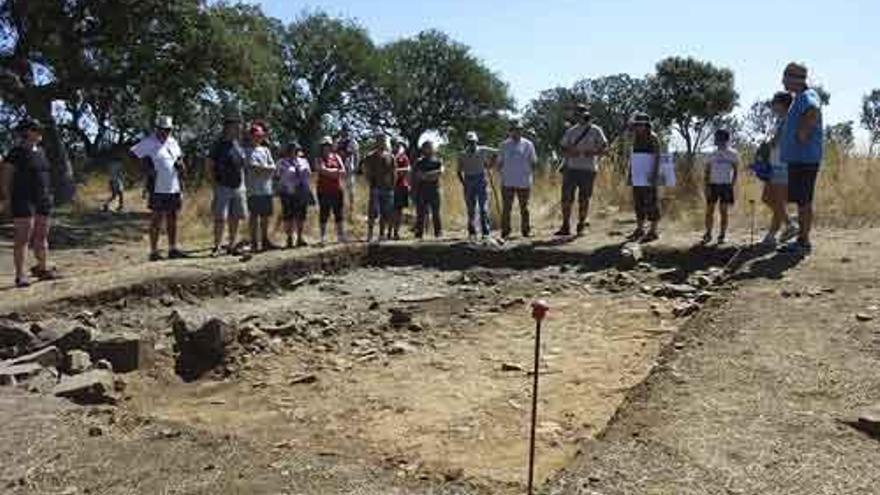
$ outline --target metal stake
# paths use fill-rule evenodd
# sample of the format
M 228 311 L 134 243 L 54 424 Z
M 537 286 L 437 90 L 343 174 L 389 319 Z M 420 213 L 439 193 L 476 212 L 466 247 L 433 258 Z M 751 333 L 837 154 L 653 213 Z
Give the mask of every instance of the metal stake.
M 541 335 L 541 325 L 544 318 L 549 310 L 549 305 L 540 299 L 532 304 L 532 315 L 536 322 L 536 330 L 534 360 L 531 421 L 530 430 L 529 458 L 527 490 L 528 495 L 533 495 L 535 448 L 538 398 L 539 369 L 540 361 Z

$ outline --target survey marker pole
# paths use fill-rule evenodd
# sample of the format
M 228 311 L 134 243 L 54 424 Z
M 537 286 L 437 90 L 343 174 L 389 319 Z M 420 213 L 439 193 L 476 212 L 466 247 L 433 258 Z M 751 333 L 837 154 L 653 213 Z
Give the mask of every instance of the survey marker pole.
M 533 376 L 532 405 L 530 431 L 529 456 L 528 474 L 527 491 L 528 495 L 533 495 L 534 477 L 535 444 L 536 434 L 538 395 L 539 372 L 541 341 L 541 328 L 542 322 L 550 308 L 548 304 L 542 300 L 532 303 L 532 316 L 536 323 L 536 329 Z

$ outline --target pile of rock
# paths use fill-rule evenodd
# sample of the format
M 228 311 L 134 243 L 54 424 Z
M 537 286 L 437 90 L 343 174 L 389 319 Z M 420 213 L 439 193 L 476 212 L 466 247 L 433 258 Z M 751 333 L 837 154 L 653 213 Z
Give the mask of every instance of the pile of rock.
M 73 320 L 49 320 L 31 323 L 10 319 L 0 319 L 0 355 L 4 360 L 0 361 L 0 385 L 11 386 L 20 386 L 37 393 L 49 393 L 81 403 L 115 403 L 114 393 L 122 382 L 115 379 L 114 373 L 127 373 L 149 366 L 153 361 L 154 345 L 152 339 L 130 334 L 114 335 L 102 335 L 88 319 L 77 318 Z

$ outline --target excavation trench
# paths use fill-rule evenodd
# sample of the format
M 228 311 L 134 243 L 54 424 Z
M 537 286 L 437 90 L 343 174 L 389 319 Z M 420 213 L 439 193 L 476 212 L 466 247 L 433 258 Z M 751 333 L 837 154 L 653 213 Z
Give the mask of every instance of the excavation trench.
M 287 263 L 270 271 L 141 286 L 132 292 L 95 295 L 98 327 L 151 333 L 157 340 L 158 361 L 153 369 L 130 377 L 128 408 L 143 416 L 214 432 L 244 437 L 264 447 L 375 465 L 414 479 L 464 479 L 497 493 L 515 492 L 524 478 L 534 325 L 526 303 L 540 296 L 553 306 L 545 326 L 538 428 L 538 480 L 545 479 L 571 462 L 583 440 L 601 432 L 631 390 L 646 378 L 683 320 L 672 316 L 678 301 L 649 294 L 666 279 L 687 278 L 688 272 L 648 269 L 623 274 L 614 269 L 617 249 L 590 254 L 565 250 L 485 251 L 445 246 L 390 247 Z M 171 314 L 189 320 L 217 317 L 241 329 L 240 344 L 223 368 L 190 381 L 181 380 L 173 371 L 176 354 L 169 323 Z M 66 307 L 71 312 L 82 306 L 82 300 Z

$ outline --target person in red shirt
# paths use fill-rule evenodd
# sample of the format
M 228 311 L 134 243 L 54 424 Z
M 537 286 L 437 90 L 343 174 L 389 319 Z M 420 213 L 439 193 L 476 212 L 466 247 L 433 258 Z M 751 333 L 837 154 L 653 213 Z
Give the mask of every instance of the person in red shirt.
M 407 153 L 406 143 L 399 139 L 395 144 L 394 152 L 396 167 L 396 179 L 394 193 L 394 214 L 392 220 L 392 235 L 394 240 L 400 240 L 400 228 L 403 216 L 403 211 L 409 206 L 410 192 L 410 177 L 411 163 Z
M 342 243 L 346 242 L 344 230 L 344 217 L 343 213 L 344 197 L 343 180 L 346 174 L 345 166 L 341 157 L 335 152 L 332 138 L 326 136 L 321 142 L 321 154 L 317 159 L 314 167 L 318 174 L 317 189 L 319 208 L 320 242 L 322 246 L 326 239 L 326 226 L 332 211 L 336 223 L 337 241 Z

